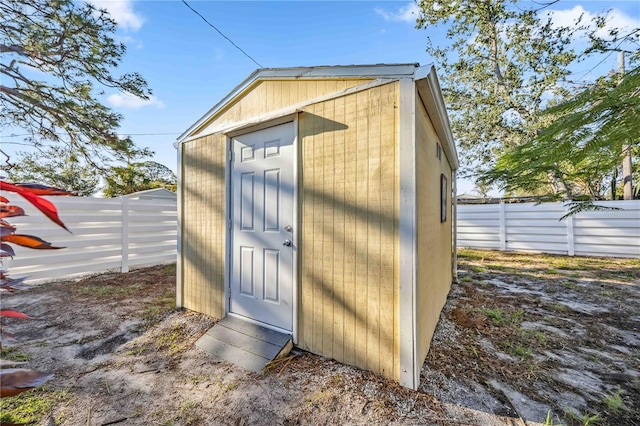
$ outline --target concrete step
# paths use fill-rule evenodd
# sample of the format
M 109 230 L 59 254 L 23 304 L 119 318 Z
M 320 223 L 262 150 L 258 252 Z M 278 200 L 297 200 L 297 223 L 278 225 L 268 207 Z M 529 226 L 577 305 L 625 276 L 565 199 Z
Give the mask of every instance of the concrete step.
M 269 362 L 279 357 L 286 356 L 292 347 L 292 340 L 290 335 L 275 331 L 232 316 L 226 316 L 206 333 L 196 342 L 196 346 L 202 349 L 212 356 L 219 358 L 260 374 Z

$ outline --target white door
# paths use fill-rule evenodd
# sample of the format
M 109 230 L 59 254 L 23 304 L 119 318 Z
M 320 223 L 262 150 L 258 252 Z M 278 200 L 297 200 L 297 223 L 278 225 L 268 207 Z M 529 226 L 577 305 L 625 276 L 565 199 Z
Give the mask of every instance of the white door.
M 288 331 L 292 331 L 293 311 L 293 221 L 294 209 L 293 200 L 294 178 L 294 128 L 292 123 L 287 123 L 232 138 L 232 260 L 232 269 L 230 283 L 230 312 L 244 316 Z

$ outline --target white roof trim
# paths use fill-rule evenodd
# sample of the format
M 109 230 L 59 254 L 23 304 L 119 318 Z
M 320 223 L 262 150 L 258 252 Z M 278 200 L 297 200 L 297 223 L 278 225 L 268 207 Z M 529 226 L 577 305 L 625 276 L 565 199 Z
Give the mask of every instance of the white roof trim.
M 228 133 L 254 126 L 258 124 L 303 111 L 304 108 L 310 105 L 322 102 L 366 90 L 396 81 L 398 80 L 394 78 L 380 78 L 375 80 L 335 92 L 329 94 L 306 100 L 302 102 L 247 119 L 242 121 L 222 124 L 213 128 L 206 132 L 199 133 L 193 136 L 185 138 L 174 143 L 174 148 L 183 143 L 211 135 L 221 133 Z
M 221 100 L 177 138 L 176 147 L 187 139 L 189 134 L 196 130 L 222 109 L 233 99 L 253 84 L 258 80 L 281 79 L 303 79 L 344 78 L 382 78 L 395 79 L 414 75 L 418 64 L 390 64 L 368 65 L 334 66 L 303 67 L 289 68 L 271 68 L 259 69 L 255 71 Z
M 451 130 L 449 118 L 442 94 L 438 78 L 435 69 L 432 64 L 424 67 L 420 67 L 415 74 L 415 82 L 421 99 L 431 119 L 437 134 L 441 142 L 451 166 L 453 170 L 459 169 L 459 161 L 455 145 L 455 141 Z M 437 113 L 432 116 L 431 111 Z

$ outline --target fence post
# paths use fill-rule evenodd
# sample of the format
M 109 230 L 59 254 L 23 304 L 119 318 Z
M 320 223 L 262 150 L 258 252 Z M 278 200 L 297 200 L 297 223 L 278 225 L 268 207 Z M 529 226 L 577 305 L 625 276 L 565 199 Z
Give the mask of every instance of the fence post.
M 569 215 L 566 220 L 567 241 L 568 255 L 571 256 L 575 256 L 574 228 L 574 215 Z M 567 212 L 570 210 L 567 206 Z
M 124 273 L 129 272 L 128 245 L 129 241 L 129 198 L 124 196 L 120 196 L 121 202 L 121 272 Z
M 499 206 L 500 231 L 500 251 L 506 251 L 506 206 L 504 201 L 500 201 Z

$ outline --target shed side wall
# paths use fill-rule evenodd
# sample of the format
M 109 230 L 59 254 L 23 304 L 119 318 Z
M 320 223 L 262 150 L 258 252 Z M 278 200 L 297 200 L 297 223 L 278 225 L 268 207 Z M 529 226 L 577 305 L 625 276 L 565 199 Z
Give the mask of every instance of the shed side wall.
M 300 300 L 299 308 L 298 345 L 303 349 L 372 371 L 397 380 L 399 376 L 398 293 L 398 142 L 397 123 L 398 83 L 396 82 L 310 106 L 300 116 L 299 126 L 300 144 L 300 219 L 302 228 L 299 282 Z
M 225 227 L 225 181 L 226 137 L 222 135 L 212 135 L 183 144 L 182 225 L 182 255 L 180 260 L 182 263 L 183 307 L 217 318 L 223 318 L 225 307 L 224 299 Z
M 274 80 L 260 81 L 242 96 L 236 100 L 232 104 L 212 118 L 198 133 L 205 132 L 210 128 L 224 124 L 235 123 L 317 97 L 329 94 L 365 83 L 372 79 L 344 79 L 340 80 Z
M 417 205 L 417 289 L 416 293 L 417 303 L 416 321 L 418 358 L 417 362 L 422 363 L 426 357 L 436 325 L 450 289 L 452 281 L 452 222 L 451 197 L 452 171 L 444 150 L 441 150 L 441 160 L 436 157 L 438 138 L 428 115 L 419 97 L 416 95 L 416 133 L 417 179 L 416 189 Z M 440 181 L 441 173 L 447 177 L 447 220 L 443 224 L 440 220 L 441 198 Z

